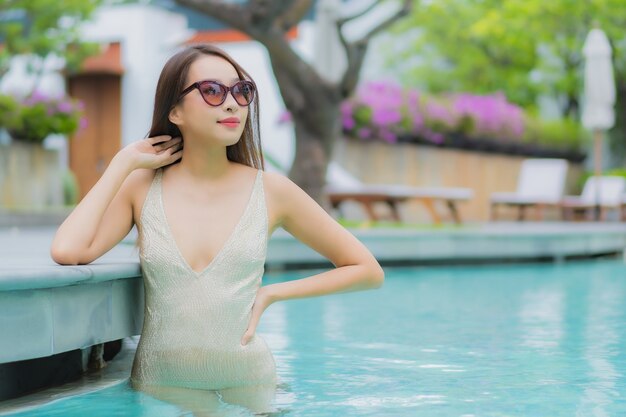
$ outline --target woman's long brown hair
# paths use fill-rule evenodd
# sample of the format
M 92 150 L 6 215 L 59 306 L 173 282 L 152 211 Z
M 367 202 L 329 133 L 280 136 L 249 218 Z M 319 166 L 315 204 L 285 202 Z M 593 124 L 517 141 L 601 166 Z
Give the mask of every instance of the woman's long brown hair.
M 169 114 L 172 108 L 178 103 L 180 94 L 187 86 L 185 85 L 188 73 L 192 63 L 204 55 L 213 55 L 221 57 L 233 65 L 240 79 L 246 79 L 254 82 L 248 73 L 231 57 L 225 51 L 211 44 L 199 44 L 189 46 L 172 56 L 166 63 L 160 75 L 156 89 L 152 122 L 148 137 L 161 135 L 182 136 L 178 127 L 169 120 Z M 249 107 L 249 111 L 240 140 L 235 144 L 227 146 L 227 156 L 228 160 L 241 163 L 259 169 L 264 169 L 264 160 L 263 160 L 259 130 L 259 122 L 258 89 Z

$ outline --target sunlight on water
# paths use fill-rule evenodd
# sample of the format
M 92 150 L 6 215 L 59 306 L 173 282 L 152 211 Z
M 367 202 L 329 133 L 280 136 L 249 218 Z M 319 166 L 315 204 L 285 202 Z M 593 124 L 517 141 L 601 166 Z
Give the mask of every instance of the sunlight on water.
M 626 416 L 626 266 L 613 260 L 558 265 L 519 265 L 480 267 L 386 268 L 386 284 L 378 290 L 285 301 L 274 304 L 264 314 L 257 332 L 270 344 L 276 360 L 280 383 L 276 398 L 276 416 L 429 416 L 495 416 Z M 38 410 L 15 415 L 21 416 L 171 416 L 190 415 L 184 410 L 133 391 L 124 383 L 98 392 L 59 401 Z M 238 406 L 224 404 L 216 416 L 249 416 L 253 414 Z M 314 272 L 266 276 L 266 284 L 308 276 Z

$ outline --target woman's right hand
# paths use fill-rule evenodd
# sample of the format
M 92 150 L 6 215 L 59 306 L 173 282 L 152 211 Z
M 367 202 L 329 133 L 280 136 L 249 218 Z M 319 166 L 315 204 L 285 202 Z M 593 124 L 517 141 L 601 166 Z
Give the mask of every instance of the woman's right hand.
M 178 137 L 173 138 L 168 135 L 161 135 L 144 139 L 131 143 L 118 152 L 131 163 L 134 169 L 139 168 L 157 169 L 161 167 L 172 163 L 181 158 L 183 145 L 182 138 Z

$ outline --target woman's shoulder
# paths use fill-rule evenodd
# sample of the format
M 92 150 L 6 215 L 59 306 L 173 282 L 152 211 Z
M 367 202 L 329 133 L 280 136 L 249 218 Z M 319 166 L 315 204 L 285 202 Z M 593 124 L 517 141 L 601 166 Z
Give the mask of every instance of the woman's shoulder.
M 264 181 L 264 187 L 268 188 L 272 191 L 280 194 L 285 192 L 291 187 L 296 185 L 287 176 L 281 173 L 274 171 L 263 171 L 262 174 Z
M 128 176 L 126 181 L 128 185 L 132 192 L 139 192 L 143 189 L 147 189 L 152 182 L 158 170 L 159 169 L 153 169 L 139 168 L 132 171 Z
M 137 168 L 130 173 L 125 181 L 123 186 L 126 187 L 126 191 L 130 194 L 132 206 L 136 208 L 134 213 L 140 213 L 141 209 L 151 185 L 158 170 L 156 169 Z

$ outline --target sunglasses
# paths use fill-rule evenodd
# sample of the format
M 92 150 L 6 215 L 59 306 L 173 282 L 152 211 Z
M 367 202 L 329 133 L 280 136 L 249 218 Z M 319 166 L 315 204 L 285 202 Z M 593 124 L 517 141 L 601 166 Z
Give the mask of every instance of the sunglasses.
M 248 106 L 253 100 L 256 89 L 255 85 L 251 81 L 243 80 L 237 82 L 229 87 L 219 82 L 211 80 L 202 80 L 194 83 L 182 91 L 179 100 L 183 98 L 187 94 L 197 88 L 205 102 L 211 106 L 221 106 L 225 101 L 229 91 L 237 103 L 242 106 Z

